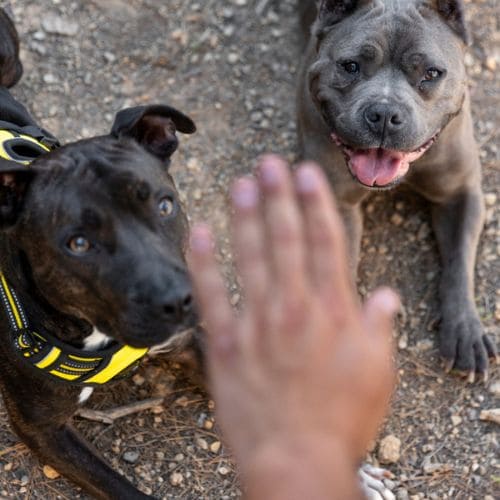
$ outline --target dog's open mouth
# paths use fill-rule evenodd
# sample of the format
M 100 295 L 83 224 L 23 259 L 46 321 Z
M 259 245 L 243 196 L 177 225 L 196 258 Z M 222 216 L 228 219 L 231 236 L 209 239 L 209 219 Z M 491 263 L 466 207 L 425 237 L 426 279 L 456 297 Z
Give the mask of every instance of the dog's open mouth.
M 381 148 L 361 149 L 354 149 L 346 144 L 333 132 L 331 136 L 333 140 L 341 149 L 346 159 L 347 164 L 353 176 L 362 184 L 368 187 L 389 187 L 399 182 L 408 172 L 411 163 L 419 159 L 435 142 L 439 134 L 439 132 L 421 146 L 414 151 L 410 152 L 405 152 Z

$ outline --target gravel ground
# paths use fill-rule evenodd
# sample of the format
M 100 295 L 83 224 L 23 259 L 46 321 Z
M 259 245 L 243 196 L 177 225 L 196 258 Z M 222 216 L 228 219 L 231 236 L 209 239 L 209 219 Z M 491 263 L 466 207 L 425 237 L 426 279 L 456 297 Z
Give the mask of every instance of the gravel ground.
M 25 75 L 14 93 L 48 129 L 65 142 L 108 131 L 115 112 L 128 105 L 164 101 L 192 115 L 200 130 L 192 138 L 184 137 L 172 169 L 192 220 L 209 220 L 216 227 L 222 244 L 221 260 L 225 265 L 234 305 L 239 302 L 239 293 L 230 268 L 231 255 L 227 242 L 226 194 L 229 182 L 237 175 L 251 172 L 256 156 L 265 151 L 280 152 L 292 160 L 296 150 L 294 114 L 295 81 L 299 57 L 294 0 L 210 0 L 191 2 L 176 0 L 35 1 L 10 1 L 21 36 Z M 399 499 L 491 499 L 500 497 L 498 426 L 479 419 L 482 410 L 500 407 L 499 368 L 492 370 L 490 384 L 469 386 L 445 375 L 440 371 L 436 342 L 439 317 L 437 302 L 438 258 L 426 208 L 417 197 L 402 192 L 373 196 L 366 204 L 366 223 L 359 287 L 362 295 L 384 282 L 400 290 L 406 304 L 397 326 L 399 380 L 390 415 L 367 459 L 373 463 L 391 459 L 387 466 L 396 476 L 392 485 Z M 150 360 L 135 377 L 91 398 L 89 407 L 110 408 L 155 396 L 165 397 L 163 406 L 104 425 L 81 420 L 76 423 L 108 460 L 142 489 L 162 498 L 222 499 L 242 496 L 234 465 L 215 428 L 212 403 L 193 377 L 189 356 L 174 360 Z M 477 139 L 481 147 L 488 215 L 478 259 L 476 299 L 486 329 L 500 341 L 500 231 L 498 202 L 500 174 L 499 131 L 498 126 L 500 45 L 498 4 L 493 0 L 466 2 L 474 40 L 466 60 L 470 76 Z M 0 498 L 26 499 L 88 498 L 72 485 L 46 471 L 10 430 L 0 406 Z

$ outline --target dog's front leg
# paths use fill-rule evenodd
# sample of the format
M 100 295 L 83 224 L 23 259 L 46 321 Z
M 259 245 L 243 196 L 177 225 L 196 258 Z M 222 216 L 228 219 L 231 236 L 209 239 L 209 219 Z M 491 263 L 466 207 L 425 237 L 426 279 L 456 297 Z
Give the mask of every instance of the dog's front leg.
M 72 427 L 69 422 L 61 423 L 60 417 L 48 418 L 38 412 L 34 421 L 33 415 L 27 415 L 12 399 L 5 398 L 14 429 L 21 439 L 37 456 L 44 463 L 52 466 L 61 474 L 72 481 L 97 498 L 108 500 L 142 500 L 152 498 L 139 491 L 123 477 L 106 464 L 97 451 L 86 442 Z
M 350 269 L 355 282 L 357 275 L 357 270 L 359 259 L 361 240 L 363 229 L 363 218 L 360 204 L 349 204 L 339 203 L 339 209 L 345 228 L 347 240 L 347 247 Z
M 480 373 L 487 377 L 488 359 L 496 357 L 496 348 L 491 339 L 484 334 L 474 300 L 474 269 L 477 247 L 484 220 L 484 208 L 482 192 L 479 181 L 446 202 L 433 205 L 433 223 L 441 255 L 443 267 L 440 288 L 440 294 L 442 305 L 442 321 L 440 333 L 440 352 L 445 361 L 447 370 L 454 369 L 467 375 L 469 381 L 474 381 L 475 373 Z

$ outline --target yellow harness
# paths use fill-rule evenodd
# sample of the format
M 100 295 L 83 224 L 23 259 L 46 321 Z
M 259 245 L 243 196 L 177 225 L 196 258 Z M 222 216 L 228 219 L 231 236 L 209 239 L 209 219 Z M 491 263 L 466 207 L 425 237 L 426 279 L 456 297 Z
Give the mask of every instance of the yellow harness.
M 30 330 L 26 315 L 15 292 L 8 283 L 3 273 L 0 270 L 0 296 L 11 330 L 11 341 L 14 348 L 27 363 L 48 377 L 61 382 L 85 386 L 98 386 L 124 377 L 136 368 L 149 349 L 145 348 L 140 349 L 115 343 L 108 348 L 91 352 L 75 348 L 46 333 L 42 335 Z M 37 127 L 26 127 L 22 129 L 9 123 L 8 129 L 0 129 L 0 157 L 26 165 L 42 154 L 58 146 L 57 140 Z M 36 132 L 35 137 L 21 133 L 29 128 Z M 5 122 L 0 122 L 0 127 L 5 126 Z

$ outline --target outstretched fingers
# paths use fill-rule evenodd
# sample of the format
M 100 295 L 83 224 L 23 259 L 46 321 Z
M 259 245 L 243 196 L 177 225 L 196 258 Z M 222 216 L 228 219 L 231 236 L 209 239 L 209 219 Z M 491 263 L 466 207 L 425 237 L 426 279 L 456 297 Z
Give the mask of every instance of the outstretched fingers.
M 303 239 L 302 218 L 296 202 L 296 198 L 291 176 L 286 161 L 276 156 L 270 155 L 262 158 L 259 168 L 259 184 L 263 194 L 264 221 L 266 230 L 267 246 L 272 276 L 272 282 L 275 283 L 278 294 L 282 292 L 289 295 L 293 292 L 297 297 L 304 292 L 305 286 L 304 243 Z
M 265 232 L 259 205 L 259 190 L 255 180 L 248 178 L 243 178 L 236 181 L 232 187 L 231 194 L 233 208 L 232 227 L 232 240 L 237 268 L 242 281 L 247 317 L 258 321 L 257 317 L 262 315 L 268 297 L 269 279 L 269 268 L 266 256 Z
M 189 261 L 192 279 L 201 315 L 204 319 L 208 336 L 208 342 L 210 347 L 214 348 L 216 353 L 223 354 L 231 351 L 235 346 L 234 326 L 234 316 L 228 300 L 227 293 L 220 271 L 215 259 L 213 237 L 209 227 L 200 224 L 193 227 L 191 231 Z
M 312 164 L 304 164 L 298 168 L 295 181 L 296 189 L 302 205 L 308 252 L 308 266 L 313 285 L 321 292 L 325 293 L 338 303 L 354 297 L 354 293 L 348 269 L 348 264 L 343 223 L 336 209 L 328 182 L 319 166 Z

